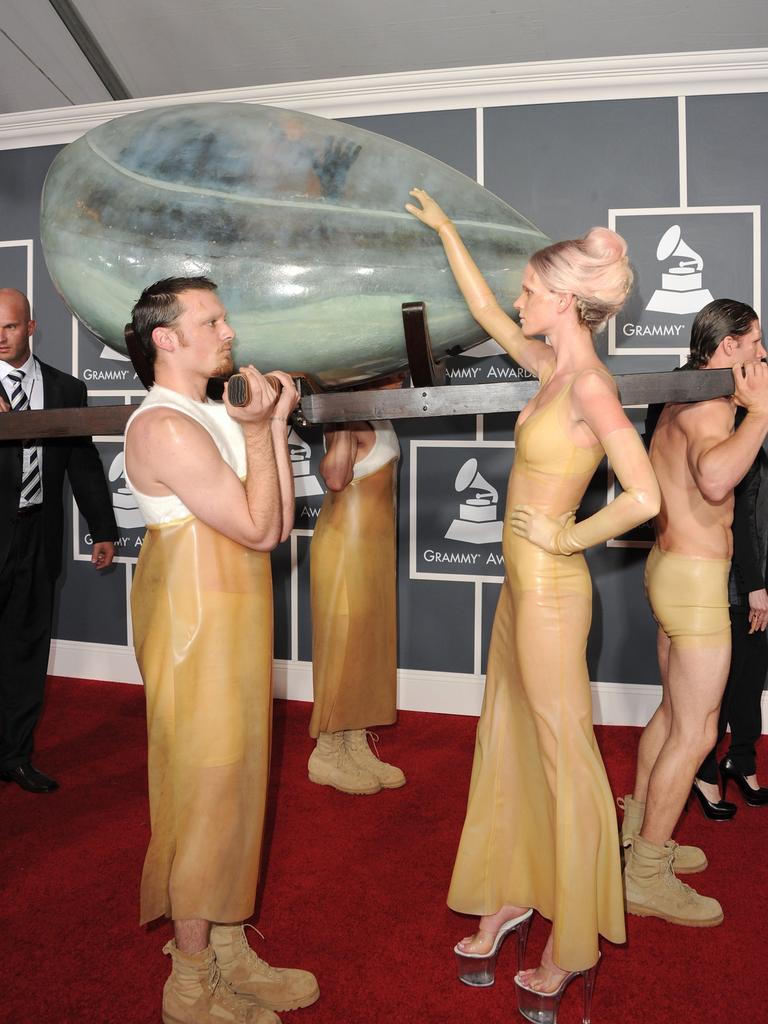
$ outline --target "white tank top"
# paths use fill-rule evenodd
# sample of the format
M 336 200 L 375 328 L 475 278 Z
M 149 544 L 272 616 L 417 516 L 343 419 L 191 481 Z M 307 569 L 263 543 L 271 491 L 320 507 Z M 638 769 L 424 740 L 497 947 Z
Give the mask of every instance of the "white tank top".
M 199 402 L 161 385 L 154 385 L 140 406 L 131 416 L 126 427 L 126 438 L 131 425 L 137 417 L 148 410 L 161 407 L 173 409 L 184 414 L 199 424 L 208 432 L 226 463 L 231 467 L 241 480 L 245 479 L 247 466 L 244 434 L 240 424 L 230 417 L 223 403 L 207 401 Z M 176 495 L 158 496 L 147 495 L 137 490 L 125 471 L 126 482 L 133 492 L 140 510 L 148 526 L 168 524 L 191 518 L 192 514 Z
M 358 462 L 354 464 L 353 479 L 359 479 L 371 475 L 380 469 L 390 461 L 400 459 L 400 447 L 396 433 L 390 421 L 372 421 L 371 425 L 375 432 L 375 441 L 369 452 Z

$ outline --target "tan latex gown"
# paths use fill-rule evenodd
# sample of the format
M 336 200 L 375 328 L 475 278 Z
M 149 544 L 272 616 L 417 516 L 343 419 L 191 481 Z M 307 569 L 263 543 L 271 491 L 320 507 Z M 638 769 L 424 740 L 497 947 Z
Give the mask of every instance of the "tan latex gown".
M 315 528 L 311 548 L 311 599 L 313 634 L 313 676 L 314 702 L 309 735 L 390 724 L 396 720 L 396 681 L 397 665 L 395 496 L 398 450 L 396 437 L 389 423 L 373 423 L 377 438 L 371 451 L 355 467 L 355 478 L 340 492 L 327 491 Z
M 552 555 L 513 533 L 506 520 L 503 537 L 505 576 L 493 626 L 483 708 L 478 727 L 467 812 L 447 902 L 452 909 L 474 915 L 494 914 L 505 904 L 535 908 L 554 923 L 554 962 L 567 971 L 590 967 L 598 958 L 598 932 L 617 944 L 625 939 L 624 910 L 614 803 L 594 734 L 585 649 L 591 621 L 591 581 L 584 556 Z M 514 505 L 528 504 L 555 517 L 577 508 L 603 454 L 602 447 L 578 448 L 569 438 L 566 428 L 570 383 L 553 400 L 528 416 L 516 430 L 516 454 L 507 495 L 507 514 Z
M 148 525 L 134 579 L 131 598 L 135 652 L 146 690 L 148 729 L 148 763 L 151 835 L 141 881 L 141 924 L 166 914 L 174 919 L 198 918 L 219 922 L 240 922 L 253 913 L 259 866 L 268 776 L 271 720 L 272 590 L 269 554 L 246 549 L 190 515 L 177 498 L 157 499 L 134 490 Z M 137 414 L 157 404 L 176 408 L 195 419 L 209 432 L 231 466 L 244 479 L 245 452 L 241 428 L 229 418 L 223 406 L 192 402 L 156 385 Z

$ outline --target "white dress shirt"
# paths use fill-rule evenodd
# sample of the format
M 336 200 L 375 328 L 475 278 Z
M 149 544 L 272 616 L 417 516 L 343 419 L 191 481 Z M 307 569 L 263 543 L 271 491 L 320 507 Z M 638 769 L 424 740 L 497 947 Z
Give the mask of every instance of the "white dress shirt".
M 42 376 L 38 364 L 31 353 L 28 359 L 21 367 L 15 367 L 0 359 L 0 379 L 10 402 L 11 396 L 16 385 L 10 378 L 10 374 L 22 371 L 24 375 L 21 385 L 29 399 L 29 408 L 33 410 L 41 410 L 44 406 L 44 390 Z M 41 486 L 39 495 L 34 503 L 42 505 L 42 479 L 43 457 L 42 447 L 38 446 L 37 451 L 41 477 Z M 22 479 L 27 470 L 33 449 L 24 447 L 23 452 Z M 20 500 L 20 507 L 25 507 L 30 503 Z

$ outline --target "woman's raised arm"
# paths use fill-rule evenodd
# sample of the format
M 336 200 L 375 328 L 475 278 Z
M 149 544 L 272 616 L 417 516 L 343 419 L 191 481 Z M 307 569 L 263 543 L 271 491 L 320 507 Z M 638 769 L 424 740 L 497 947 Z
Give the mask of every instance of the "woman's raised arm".
M 554 354 L 549 346 L 539 340 L 527 338 L 512 318 L 502 309 L 463 242 L 455 225 L 434 199 L 423 190 L 414 187 L 409 193 L 422 205 L 406 204 L 405 209 L 423 223 L 437 232 L 442 242 L 450 267 L 472 315 L 493 339 L 498 342 L 520 366 L 541 378 L 546 369 L 554 365 Z

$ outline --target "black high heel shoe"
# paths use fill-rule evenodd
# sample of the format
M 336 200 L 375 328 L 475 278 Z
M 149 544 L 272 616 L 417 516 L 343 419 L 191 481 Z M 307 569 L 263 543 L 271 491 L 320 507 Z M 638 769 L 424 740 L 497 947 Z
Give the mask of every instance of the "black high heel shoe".
M 692 785 L 691 792 L 697 799 L 705 816 L 711 820 L 729 820 L 734 817 L 737 811 L 736 805 L 721 799 L 715 803 L 709 800 L 700 789 L 695 779 Z
M 755 789 L 750 786 L 745 775 L 738 771 L 730 758 L 726 758 L 719 764 L 719 771 L 722 782 L 723 798 L 726 794 L 728 782 L 732 779 L 737 785 L 746 804 L 753 806 L 760 806 L 768 804 L 768 788 L 762 787 Z

